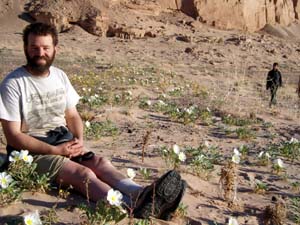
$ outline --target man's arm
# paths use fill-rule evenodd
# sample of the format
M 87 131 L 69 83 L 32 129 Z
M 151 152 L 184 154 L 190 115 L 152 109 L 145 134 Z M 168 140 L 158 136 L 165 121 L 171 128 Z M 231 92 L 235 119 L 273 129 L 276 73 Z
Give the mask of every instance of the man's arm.
M 63 155 L 68 156 L 70 155 L 68 148 L 70 146 L 74 143 L 70 142 L 66 143 L 56 146 L 53 146 L 46 143 L 38 140 L 24 133 L 22 133 L 21 128 L 21 122 L 9 121 L 5 120 L 1 120 L 3 131 L 7 140 L 8 145 L 10 145 L 16 149 L 22 150 L 27 150 L 32 153 L 41 154 Z
M 280 71 L 278 71 L 279 75 L 279 86 L 282 87 L 282 76 Z
M 67 125 L 67 126 L 70 131 L 74 136 L 76 138 L 82 142 L 83 142 L 83 123 L 81 118 L 76 108 L 75 107 L 73 108 L 67 109 L 65 112 L 65 117 Z
M 87 151 L 84 147 L 83 140 L 83 123 L 81 118 L 76 108 L 74 107 L 75 108 L 70 108 L 65 111 L 65 117 L 67 125 L 68 128 L 73 135 L 74 137 L 74 143 L 70 148 L 74 153 L 71 154 L 70 157 L 74 157 L 75 156 L 80 155 Z

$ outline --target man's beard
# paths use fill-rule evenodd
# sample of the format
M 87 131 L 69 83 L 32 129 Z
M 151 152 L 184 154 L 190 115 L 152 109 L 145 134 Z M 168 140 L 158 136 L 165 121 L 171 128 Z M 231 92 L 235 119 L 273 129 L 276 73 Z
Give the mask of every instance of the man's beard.
M 27 65 L 33 72 L 40 73 L 44 73 L 48 71 L 53 62 L 55 58 L 55 52 L 56 54 L 55 50 L 53 54 L 50 58 L 46 56 L 38 56 L 30 57 L 27 51 L 25 51 L 25 55 L 27 60 Z M 45 60 L 46 63 L 44 64 L 40 64 L 38 61 L 41 59 Z

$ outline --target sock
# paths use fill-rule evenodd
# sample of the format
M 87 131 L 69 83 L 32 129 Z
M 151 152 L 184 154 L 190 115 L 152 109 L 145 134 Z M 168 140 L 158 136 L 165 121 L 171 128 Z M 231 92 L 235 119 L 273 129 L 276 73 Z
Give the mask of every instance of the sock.
M 127 197 L 131 198 L 135 198 L 138 193 L 143 190 L 143 187 L 140 185 L 136 183 L 132 180 L 130 178 L 126 178 L 119 181 L 113 188 L 114 188 L 120 191 L 124 194 L 128 196 Z

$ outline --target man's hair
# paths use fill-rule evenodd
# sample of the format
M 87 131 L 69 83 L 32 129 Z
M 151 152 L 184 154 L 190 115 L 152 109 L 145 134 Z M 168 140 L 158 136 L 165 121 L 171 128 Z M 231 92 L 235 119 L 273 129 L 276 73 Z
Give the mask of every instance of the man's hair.
M 278 63 L 276 61 L 274 64 L 273 62 L 273 67 L 278 66 Z
M 56 46 L 58 43 L 58 33 L 55 27 L 54 26 L 43 23 L 35 23 L 27 25 L 23 31 L 23 40 L 24 46 L 27 46 L 28 44 L 28 36 L 31 34 L 38 36 L 42 36 L 51 35 L 52 37 L 54 46 Z

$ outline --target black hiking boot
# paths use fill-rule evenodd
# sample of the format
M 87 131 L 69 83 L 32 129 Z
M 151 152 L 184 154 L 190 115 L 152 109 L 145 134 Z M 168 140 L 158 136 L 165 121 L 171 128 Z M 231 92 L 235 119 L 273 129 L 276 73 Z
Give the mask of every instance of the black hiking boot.
M 174 202 L 167 207 L 164 212 L 163 211 L 159 218 L 160 219 L 168 221 L 172 219 L 174 213 L 178 207 L 184 195 L 187 185 L 186 181 L 184 180 L 182 180 L 181 183 L 181 191 Z
M 146 219 L 152 216 L 156 218 L 160 218 L 166 210 L 170 209 L 174 204 L 182 191 L 182 186 L 183 186 L 181 178 L 178 172 L 171 170 L 165 174 L 160 178 L 156 181 L 150 185 L 146 187 L 140 195 L 137 203 L 137 207 L 133 210 L 133 214 L 135 218 L 142 218 Z

